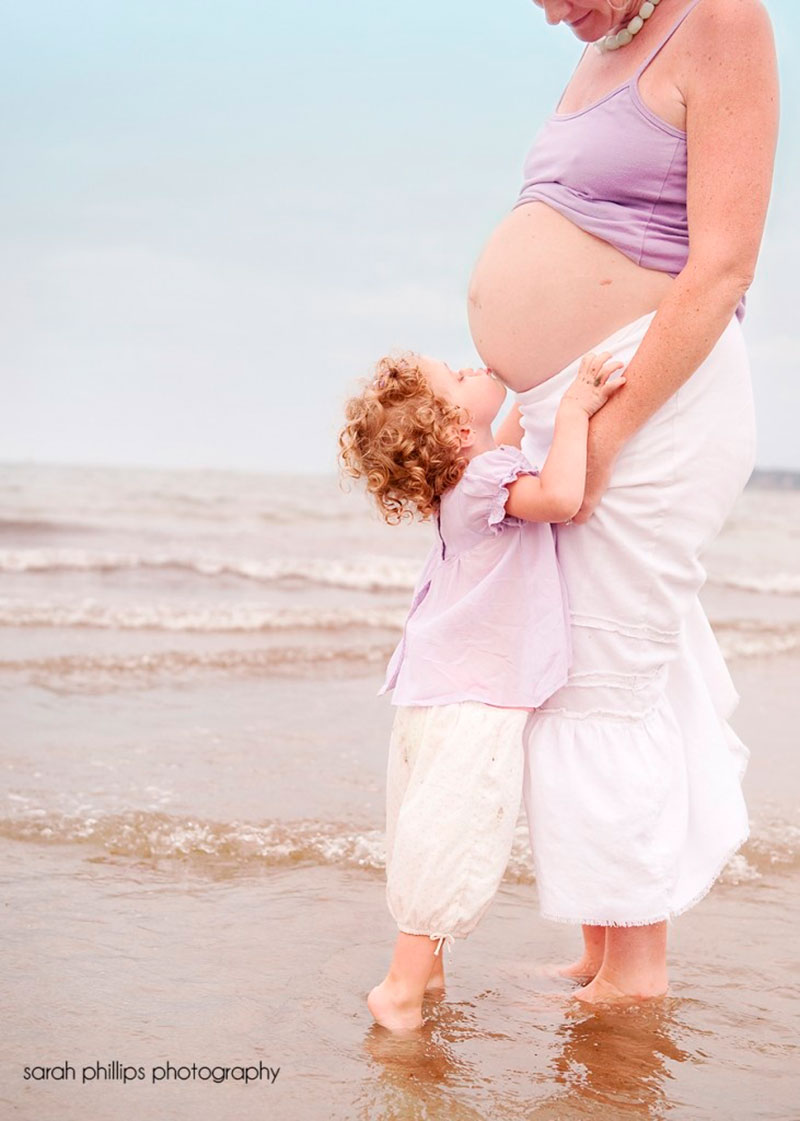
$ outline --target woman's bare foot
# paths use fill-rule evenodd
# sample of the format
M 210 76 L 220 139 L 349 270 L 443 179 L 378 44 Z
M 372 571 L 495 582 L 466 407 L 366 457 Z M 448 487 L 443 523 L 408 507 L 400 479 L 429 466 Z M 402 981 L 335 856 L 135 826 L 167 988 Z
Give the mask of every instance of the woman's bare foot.
M 574 962 L 564 966 L 558 966 L 554 968 L 554 974 L 586 984 L 592 981 L 599 972 L 604 960 L 606 941 L 606 928 L 601 926 L 583 925 L 582 930 L 584 945 L 583 955 Z
M 368 1007 L 377 1023 L 391 1031 L 398 1032 L 415 1031 L 422 1026 L 421 1006 L 417 1002 L 409 1000 L 395 987 L 390 985 L 387 979 L 372 989 L 367 999 Z
M 572 993 L 572 998 L 586 1004 L 629 1004 L 666 995 L 667 989 L 666 980 L 662 987 L 659 983 L 639 986 L 649 991 L 632 993 L 625 991 L 599 973 L 590 983 Z
M 576 961 L 567 965 L 552 967 L 554 974 L 563 977 L 585 983 L 591 982 L 599 972 L 602 965 L 602 957 L 599 959 L 589 958 L 585 955 Z
M 601 969 L 590 983 L 573 993 L 573 998 L 585 1003 L 598 1004 L 627 1002 L 632 1003 L 665 995 L 668 988 L 666 957 L 666 921 L 653 924 L 609 927 L 605 928 L 605 952 Z

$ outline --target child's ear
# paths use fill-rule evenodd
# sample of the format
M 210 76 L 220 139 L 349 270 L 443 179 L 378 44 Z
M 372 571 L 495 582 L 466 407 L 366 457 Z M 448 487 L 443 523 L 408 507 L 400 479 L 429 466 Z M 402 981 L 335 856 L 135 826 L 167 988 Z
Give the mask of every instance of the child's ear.
M 458 431 L 462 448 L 469 448 L 474 444 L 476 432 L 473 428 L 466 426 L 461 426 Z

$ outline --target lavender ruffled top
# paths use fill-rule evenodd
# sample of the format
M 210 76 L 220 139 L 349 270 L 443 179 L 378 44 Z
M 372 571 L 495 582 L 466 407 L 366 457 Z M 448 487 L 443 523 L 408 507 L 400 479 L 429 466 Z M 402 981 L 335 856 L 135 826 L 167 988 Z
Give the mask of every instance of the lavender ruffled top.
M 550 524 L 525 521 L 506 515 L 507 485 L 522 475 L 539 474 L 517 448 L 505 445 L 473 457 L 459 483 L 444 494 L 436 521 L 437 536 L 416 586 L 402 638 L 392 656 L 380 694 L 393 690 L 392 704 L 416 706 L 439 705 L 471 700 L 501 707 L 536 708 L 566 682 L 570 658 L 569 620 L 565 586 L 557 563 L 554 534 Z

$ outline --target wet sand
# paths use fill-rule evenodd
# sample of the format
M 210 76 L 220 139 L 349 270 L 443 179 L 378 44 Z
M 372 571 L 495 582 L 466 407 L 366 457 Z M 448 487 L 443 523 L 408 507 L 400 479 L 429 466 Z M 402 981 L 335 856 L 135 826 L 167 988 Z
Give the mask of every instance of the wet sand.
M 672 993 L 665 999 L 628 1011 L 570 1008 L 566 984 L 536 975 L 537 963 L 557 960 L 569 941 L 560 929 L 536 922 L 532 888 L 505 884 L 490 915 L 471 941 L 450 957 L 448 995 L 428 1007 L 429 1022 L 416 1041 L 399 1040 L 368 1024 L 363 1001 L 368 987 L 384 968 L 391 931 L 378 881 L 350 870 L 310 867 L 263 876 L 200 879 L 105 861 L 77 868 L 58 851 L 43 849 L 23 860 L 4 844 L 4 866 L 14 878 L 11 904 L 26 920 L 6 944 L 14 963 L 6 1003 L 15 1041 L 5 1058 L 3 1100 L 23 1118 L 161 1118 L 278 1117 L 286 1121 L 316 1118 L 548 1118 L 621 1117 L 787 1121 L 797 1115 L 798 1086 L 794 999 L 786 983 L 795 964 L 800 892 L 778 882 L 722 887 L 672 933 Z M 75 1064 L 155 1064 L 264 1065 L 281 1068 L 274 1083 L 23 1083 L 21 1066 L 67 1060 Z
M 92 745 L 89 758 L 102 775 L 125 775 L 125 744 L 152 744 L 147 772 L 156 791 L 181 767 L 181 803 L 135 815 L 105 816 L 106 834 L 58 835 L 8 836 L 3 839 L 7 1034 L 3 1042 L 4 1102 L 23 1118 L 258 1118 L 543 1118 L 626 1117 L 789 1121 L 800 1098 L 795 1015 L 800 866 L 797 841 L 785 823 L 796 789 L 791 772 L 776 790 L 774 772 L 785 763 L 798 665 L 782 659 L 737 675 L 750 702 L 742 705 L 736 729 L 758 743 L 748 778 L 755 837 L 705 901 L 671 925 L 671 995 L 638 1009 L 615 1011 L 571 1007 L 569 983 L 540 974 L 540 966 L 564 959 L 576 946 L 575 930 L 540 921 L 523 854 L 483 925 L 448 958 L 448 995 L 429 1007 L 430 1022 L 416 1042 L 398 1041 L 370 1023 L 363 999 L 386 967 L 394 930 L 384 905 L 379 843 L 387 707 L 372 695 L 375 677 L 303 686 L 304 717 L 269 755 L 248 750 L 266 731 L 252 719 L 280 694 L 253 681 L 204 683 L 156 697 L 114 746 Z M 23 1066 L 69 1061 L 77 1068 L 113 1061 L 149 1069 L 163 1063 L 281 1067 L 274 1082 L 24 1082 Z M 285 820 L 290 851 L 247 852 L 245 824 Z M 72 698 L 59 732 L 64 746 L 86 744 L 87 710 L 98 698 Z M 304 852 L 297 826 L 329 806 L 334 784 L 340 832 L 309 831 Z M 188 703 L 203 714 L 206 744 L 231 729 L 229 744 L 204 751 L 197 723 L 180 739 Z M 213 829 L 221 821 L 242 825 L 226 844 Z M 286 682 L 279 691 L 292 709 L 300 683 Z M 321 708 L 339 737 L 320 733 Z M 356 721 L 351 720 L 357 696 L 370 698 Z M 114 798 L 114 782 L 101 779 L 103 796 Z M 755 686 L 771 690 L 764 711 Z M 31 728 L 31 744 L 42 741 L 41 729 Z

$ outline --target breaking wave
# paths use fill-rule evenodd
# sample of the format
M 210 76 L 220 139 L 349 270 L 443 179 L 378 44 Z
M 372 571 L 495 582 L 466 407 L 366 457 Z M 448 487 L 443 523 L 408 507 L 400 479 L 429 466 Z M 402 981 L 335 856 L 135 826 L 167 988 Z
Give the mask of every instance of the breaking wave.
M 32 602 L 18 601 L 0 597 L 0 625 L 12 626 L 110 628 L 125 630 L 152 630 L 178 632 L 261 632 L 316 629 L 326 631 L 340 631 L 355 627 L 399 630 L 403 625 L 405 610 L 396 608 L 342 608 L 300 607 L 278 608 L 259 603 L 213 604 L 172 602 L 132 604 L 109 604 L 90 598 L 77 601 L 57 602 L 48 601 Z
M 190 860 L 195 863 L 219 862 L 245 869 L 306 864 L 343 866 L 381 873 L 385 867 L 385 836 L 379 828 L 356 828 L 347 824 L 309 820 L 223 823 L 195 817 L 182 817 L 149 810 L 134 810 L 113 814 L 60 814 L 25 804 L 19 816 L 0 819 L 0 836 L 13 840 L 45 844 L 78 844 L 113 855 L 144 860 Z M 800 867 L 800 827 L 777 820 L 756 826 L 750 839 L 726 866 L 720 881 L 731 886 L 751 882 L 777 870 L 793 871 Z M 531 883 L 534 879 L 525 820 L 519 818 L 505 881 L 513 883 Z
M 414 585 L 419 567 L 419 562 L 383 556 L 365 556 L 351 560 L 286 558 L 261 559 L 175 552 L 102 552 L 78 549 L 43 549 L 0 550 L 0 572 L 109 572 L 131 570 L 168 570 L 187 571 L 203 577 L 233 576 L 258 583 L 295 582 L 369 591 L 410 590 Z

